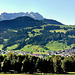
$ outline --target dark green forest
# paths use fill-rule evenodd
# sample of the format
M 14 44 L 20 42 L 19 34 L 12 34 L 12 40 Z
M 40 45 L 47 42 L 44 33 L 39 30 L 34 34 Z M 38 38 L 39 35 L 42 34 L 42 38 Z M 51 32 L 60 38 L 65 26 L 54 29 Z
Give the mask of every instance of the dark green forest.
M 8 73 L 6 72 L 12 73 L 12 69 L 13 71 L 13 73 L 32 73 L 30 74 L 37 73 L 59 73 L 57 74 L 61 73 L 59 74 L 70 72 L 75 72 L 75 55 L 70 57 L 64 57 L 52 55 L 53 56 L 48 57 L 45 59 L 41 58 L 28 55 L 16 55 L 13 53 L 14 54 L 11 53 L 7 53 L 9 54 L 2 56 L 4 55 L 0 55 L 0 72 Z

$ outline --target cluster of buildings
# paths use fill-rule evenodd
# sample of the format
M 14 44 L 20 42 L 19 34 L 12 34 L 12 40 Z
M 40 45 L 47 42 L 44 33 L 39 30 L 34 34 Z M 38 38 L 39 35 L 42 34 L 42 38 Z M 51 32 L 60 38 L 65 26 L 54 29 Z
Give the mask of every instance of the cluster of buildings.
M 32 52 L 18 51 L 13 50 L 15 51 L 11 51 L 11 53 L 15 53 L 16 55 L 21 54 L 19 55 L 24 55 L 28 54 L 26 55 L 36 56 L 42 58 L 44 58 L 48 56 L 55 55 L 59 55 L 65 57 L 66 56 L 70 57 L 68 56 L 73 56 L 75 53 L 75 49 L 65 49 L 67 50 L 54 51 L 48 51 L 44 53 L 46 54 L 41 54 L 37 53 L 33 54 Z M 9 52 L 8 51 L 0 50 L 0 55 L 4 54 L 8 54 Z
M 41 54 L 37 54 L 39 53 L 34 54 L 31 52 L 20 51 L 12 50 L 14 51 L 10 51 L 10 53 L 15 53 L 15 55 L 27 55 L 36 56 L 42 58 L 43 58 L 43 55 Z M 7 55 L 9 52 L 8 51 L 0 50 L 0 55 L 4 55 L 3 54 Z
M 49 55 L 59 55 L 64 57 L 67 56 L 73 56 L 75 53 L 75 49 L 66 49 L 66 50 L 54 51 L 49 51 Z

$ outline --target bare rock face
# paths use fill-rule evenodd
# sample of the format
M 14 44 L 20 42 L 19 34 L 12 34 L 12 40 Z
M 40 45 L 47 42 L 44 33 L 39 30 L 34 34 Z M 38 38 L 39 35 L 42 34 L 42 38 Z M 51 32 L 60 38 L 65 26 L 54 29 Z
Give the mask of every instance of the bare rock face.
M 34 19 L 40 20 L 44 19 L 42 15 L 41 16 L 38 12 L 36 13 L 32 12 L 28 13 L 29 12 L 23 13 L 25 12 L 15 13 L 9 13 L 3 12 L 5 13 L 1 13 L 0 17 L 0 21 L 5 20 L 9 20 L 17 18 L 17 17 L 26 16 L 32 17 Z

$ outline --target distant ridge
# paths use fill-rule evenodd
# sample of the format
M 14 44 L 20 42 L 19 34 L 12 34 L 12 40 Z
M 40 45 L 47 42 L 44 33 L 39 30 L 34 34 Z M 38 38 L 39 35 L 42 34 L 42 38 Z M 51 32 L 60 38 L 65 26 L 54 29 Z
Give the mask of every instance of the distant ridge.
M 28 13 L 29 12 L 23 13 L 25 12 L 15 13 L 9 13 L 3 12 L 5 13 L 1 13 L 0 17 L 0 21 L 5 20 L 9 20 L 14 19 L 18 17 L 24 16 L 28 16 L 38 20 L 40 20 L 44 19 L 42 15 L 40 15 L 37 11 L 36 13 L 32 12 Z
M 23 17 L 27 16 L 32 18 L 36 20 L 40 20 L 44 23 L 49 24 L 54 24 L 63 25 L 63 24 L 55 20 L 51 19 L 47 19 L 42 16 L 42 15 L 37 12 L 36 13 L 32 12 L 28 13 L 29 12 L 23 13 L 25 12 L 15 13 L 9 13 L 3 12 L 5 13 L 1 13 L 0 17 L 0 21 L 8 20 L 12 20 L 18 18 L 19 17 Z

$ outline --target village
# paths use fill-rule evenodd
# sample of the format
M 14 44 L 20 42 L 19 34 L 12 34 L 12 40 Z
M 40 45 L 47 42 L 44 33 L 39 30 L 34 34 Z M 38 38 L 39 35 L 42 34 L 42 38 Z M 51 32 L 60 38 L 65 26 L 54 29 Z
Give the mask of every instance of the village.
M 68 57 L 73 56 L 75 53 L 75 49 L 65 49 L 67 50 L 54 51 L 47 51 L 43 54 L 35 53 L 34 55 L 33 52 L 20 51 L 18 51 L 14 50 L 10 51 L 10 53 L 15 53 L 15 55 L 29 55 L 38 57 L 42 58 L 46 58 L 48 56 L 55 55 L 59 55 L 63 57 L 67 56 Z M 9 53 L 9 51 L 0 50 L 0 55 L 4 55 L 3 54 L 7 55 Z

